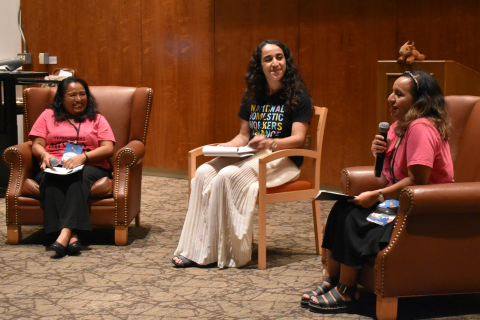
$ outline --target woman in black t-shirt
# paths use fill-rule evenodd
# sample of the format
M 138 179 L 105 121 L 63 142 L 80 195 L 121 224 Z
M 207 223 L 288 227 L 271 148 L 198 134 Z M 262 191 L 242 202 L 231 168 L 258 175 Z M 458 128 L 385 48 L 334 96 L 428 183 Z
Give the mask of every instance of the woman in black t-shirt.
M 258 159 L 273 150 L 301 147 L 306 135 L 311 113 L 311 99 L 293 61 L 291 51 L 282 43 L 275 40 L 267 40 L 257 46 L 250 60 L 246 76 L 247 87 L 243 97 L 239 113 L 241 124 L 239 134 L 230 141 L 219 145 L 227 147 L 249 146 L 258 151 L 255 155 L 245 159 L 220 157 L 206 163 L 199 167 L 191 184 L 192 188 L 188 210 L 178 247 L 172 260 L 174 266 L 182 268 L 217 263 L 217 267 L 241 267 L 250 261 L 252 237 L 252 216 L 258 190 Z M 267 187 L 277 186 L 298 179 L 300 166 L 303 159 L 282 158 L 267 163 Z

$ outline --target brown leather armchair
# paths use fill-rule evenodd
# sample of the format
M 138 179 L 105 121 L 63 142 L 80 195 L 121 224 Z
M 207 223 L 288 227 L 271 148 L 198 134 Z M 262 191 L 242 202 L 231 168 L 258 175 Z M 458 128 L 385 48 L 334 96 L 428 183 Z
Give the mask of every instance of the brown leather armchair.
M 101 86 L 91 86 L 90 90 L 97 100 L 99 110 L 109 123 L 116 139 L 114 156 L 110 160 L 113 179 L 103 178 L 97 181 L 92 187 L 89 202 L 92 226 L 115 226 L 115 245 L 125 245 L 128 237 L 128 226 L 134 217 L 137 227 L 140 222 L 142 163 L 145 151 L 145 146 L 148 123 L 152 101 L 152 90 L 148 88 Z M 3 153 L 3 160 L 10 168 L 10 176 L 6 196 L 6 211 L 7 239 L 10 244 L 18 244 L 21 238 L 21 226 L 30 225 L 43 225 L 43 208 L 40 200 L 40 192 L 38 184 L 33 180 L 33 174 L 39 170 L 38 161 L 33 157 L 31 147 L 33 142 L 29 141 L 7 148 Z M 24 91 L 24 122 L 27 135 L 37 118 L 53 99 L 57 88 L 29 88 Z
M 400 196 L 400 206 L 389 245 L 362 267 L 357 282 L 377 295 L 376 313 L 378 319 L 397 319 L 398 298 L 420 296 L 476 293 L 480 292 L 480 277 L 477 267 L 480 263 L 478 252 L 480 244 L 480 150 L 477 145 L 480 140 L 480 97 L 466 96 L 447 96 L 446 100 L 451 112 L 453 123 L 452 135 L 449 141 L 454 165 L 454 173 L 455 183 L 418 186 L 411 186 L 403 189 Z M 341 180 L 344 193 L 355 196 L 364 191 L 381 188 L 373 174 L 373 167 L 351 167 L 342 170 Z M 322 262 L 326 268 L 326 253 L 323 249 Z

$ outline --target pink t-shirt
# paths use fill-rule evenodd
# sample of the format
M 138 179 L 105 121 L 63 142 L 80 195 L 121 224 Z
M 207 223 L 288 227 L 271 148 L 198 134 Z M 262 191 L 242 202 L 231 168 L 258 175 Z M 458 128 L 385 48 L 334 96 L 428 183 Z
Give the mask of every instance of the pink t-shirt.
M 74 125 L 77 129 L 67 121 L 55 122 L 54 113 L 52 109 L 45 109 L 36 121 L 29 134 L 29 139 L 33 141 L 35 137 L 41 137 L 46 139 L 46 151 L 60 161 L 63 155 L 66 146 L 69 141 L 74 141 L 77 136 L 77 131 L 79 124 Z M 92 121 L 88 119 L 81 123 L 79 135 L 78 144 L 83 147 L 83 152 L 88 152 L 94 150 L 99 147 L 99 142 L 108 140 L 115 143 L 115 139 L 110 126 L 107 121 L 102 115 L 98 114 L 96 120 Z M 111 167 L 106 159 L 99 162 L 89 162 L 85 164 L 99 166 L 107 169 Z
M 431 122 L 426 118 L 420 118 L 413 121 L 407 129 L 396 151 L 394 147 L 398 138 L 395 134 L 394 130 L 398 123 L 394 123 L 391 127 L 386 138 L 391 140 L 386 151 L 383 169 L 383 173 L 388 180 L 390 185 L 403 179 L 408 177 L 408 166 L 415 165 L 423 165 L 432 168 L 429 179 L 428 184 L 449 183 L 454 182 L 454 176 L 453 165 L 448 142 L 441 139 L 439 132 Z M 395 182 L 390 170 L 393 163 Z

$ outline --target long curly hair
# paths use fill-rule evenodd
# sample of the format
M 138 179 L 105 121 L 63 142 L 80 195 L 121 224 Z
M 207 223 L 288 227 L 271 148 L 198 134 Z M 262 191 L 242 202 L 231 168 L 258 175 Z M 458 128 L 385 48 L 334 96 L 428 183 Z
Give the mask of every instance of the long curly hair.
M 67 88 L 70 83 L 80 83 L 84 87 L 87 97 L 87 105 L 84 111 L 80 114 L 73 116 L 73 119 L 78 123 L 84 122 L 86 119 L 95 120 L 98 113 L 98 105 L 94 97 L 90 92 L 88 85 L 85 81 L 77 77 L 72 76 L 64 79 L 58 84 L 58 88 L 51 106 L 54 113 L 55 121 L 58 122 L 66 121 L 71 115 L 67 112 L 63 106 L 62 102 L 64 97 L 66 93 Z
M 412 70 L 414 71 L 408 71 L 402 74 L 401 77 L 405 77 L 410 79 L 410 89 L 413 99 L 413 105 L 407 112 L 404 117 L 404 121 L 399 123 L 395 130 L 396 136 L 403 137 L 410 123 L 418 118 L 425 117 L 429 118 L 439 132 L 441 139 L 447 141 L 450 136 L 452 124 L 450 114 L 440 87 L 436 79 L 431 75 L 424 71 Z
M 276 45 L 282 49 L 286 63 L 286 68 L 285 73 L 282 79 L 282 96 L 286 101 L 286 110 L 295 110 L 300 101 L 300 94 L 305 93 L 311 98 L 302 78 L 298 72 L 298 70 L 293 60 L 293 57 L 291 52 L 287 46 L 278 40 L 267 40 L 260 43 L 254 50 L 249 62 L 245 78 L 247 87 L 242 98 L 242 105 L 248 101 L 257 101 L 262 98 L 266 97 L 267 80 L 263 71 L 261 58 L 262 56 L 262 50 L 265 45 L 270 44 Z

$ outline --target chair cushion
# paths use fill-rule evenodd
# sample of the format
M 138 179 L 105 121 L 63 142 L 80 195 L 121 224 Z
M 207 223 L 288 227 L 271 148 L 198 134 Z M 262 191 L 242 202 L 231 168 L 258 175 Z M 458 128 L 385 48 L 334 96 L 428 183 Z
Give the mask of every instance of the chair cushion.
M 113 193 L 113 184 L 112 179 L 111 179 L 107 177 L 103 177 L 95 182 L 92 186 L 91 188 L 90 199 L 98 199 L 102 198 L 111 197 Z
M 279 193 L 284 192 L 298 191 L 310 189 L 312 188 L 312 183 L 308 181 L 304 180 L 298 180 L 296 181 L 287 183 L 276 187 L 268 188 L 267 189 L 267 194 Z
M 26 179 L 24 183 L 22 192 L 21 193 L 23 197 L 33 198 L 36 199 L 40 199 L 40 193 L 39 186 L 37 182 L 31 179 Z
M 99 199 L 109 197 L 111 197 L 113 193 L 113 184 L 112 179 L 107 177 L 103 177 L 95 182 L 92 186 L 90 195 L 89 199 Z M 38 183 L 31 179 L 26 179 L 21 193 L 23 197 L 33 198 L 36 199 L 40 199 L 40 191 Z

